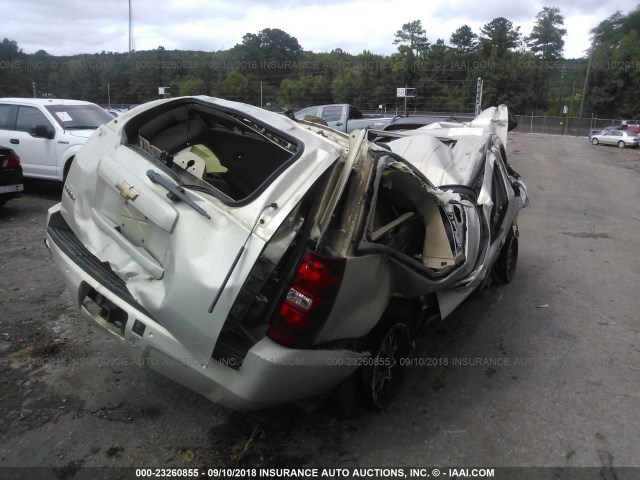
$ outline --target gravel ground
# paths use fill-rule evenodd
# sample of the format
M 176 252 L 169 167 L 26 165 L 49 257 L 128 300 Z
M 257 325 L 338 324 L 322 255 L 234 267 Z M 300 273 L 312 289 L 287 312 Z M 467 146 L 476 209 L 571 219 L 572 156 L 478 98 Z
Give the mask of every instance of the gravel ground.
M 591 145 L 584 139 L 514 133 L 510 141 L 511 162 L 528 184 L 532 204 L 521 213 L 520 258 L 515 282 L 476 294 L 444 323 L 429 326 L 415 354 L 416 366 L 409 369 L 408 380 L 387 412 L 379 413 L 358 407 L 345 419 L 331 401 L 312 414 L 292 405 L 253 414 L 233 413 L 154 373 L 131 365 L 114 339 L 79 318 L 43 240 L 47 209 L 58 201 L 62 187 L 48 182 L 28 182 L 22 198 L 9 201 L 0 213 L 0 467 L 39 466 L 52 478 L 71 479 L 90 466 L 207 467 L 311 466 L 336 468 L 366 466 L 498 466 L 595 467 L 598 478 L 614 478 L 613 467 L 640 465 L 640 328 L 639 324 L 640 242 L 640 152 Z

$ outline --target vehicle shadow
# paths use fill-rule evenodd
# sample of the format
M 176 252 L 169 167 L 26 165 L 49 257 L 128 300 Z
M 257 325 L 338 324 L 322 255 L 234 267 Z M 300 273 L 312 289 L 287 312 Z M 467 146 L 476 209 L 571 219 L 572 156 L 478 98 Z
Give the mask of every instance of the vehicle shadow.
M 55 181 L 34 179 L 24 179 L 24 192 L 21 194 L 26 197 L 36 197 L 44 199 L 59 200 L 61 197 L 63 189 L 63 183 Z
M 451 376 L 462 375 L 462 371 L 442 364 L 421 368 L 407 368 L 405 381 L 397 393 L 397 403 L 383 413 L 367 405 L 360 391 L 360 378 L 357 372 L 327 396 L 304 405 L 288 405 L 252 412 L 232 412 L 223 424 L 218 424 L 209 430 L 209 464 L 234 468 L 291 467 L 313 464 L 328 464 L 355 465 L 358 461 L 351 448 L 354 436 L 370 437 L 370 433 L 382 423 L 407 423 L 407 417 L 424 416 L 420 411 L 445 409 L 447 401 L 443 401 L 441 396 L 428 395 L 428 390 L 448 393 Z M 475 293 L 444 322 L 437 320 L 425 326 L 417 339 L 417 347 L 410 355 L 424 358 L 445 358 L 464 345 L 473 344 L 475 335 L 485 322 L 492 303 L 500 294 L 499 287 L 492 287 Z M 292 443 L 297 445 L 296 449 L 290 449 Z

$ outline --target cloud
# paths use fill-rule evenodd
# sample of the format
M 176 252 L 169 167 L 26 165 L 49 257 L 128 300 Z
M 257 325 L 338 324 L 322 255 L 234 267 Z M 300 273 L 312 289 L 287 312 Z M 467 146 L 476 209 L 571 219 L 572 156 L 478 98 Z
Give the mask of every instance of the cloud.
M 428 3 L 416 0 L 393 1 L 389 0 L 360 0 L 301 3 L 288 0 L 238 0 L 231 2 L 224 0 L 171 0 L 160 8 L 155 0 L 133 0 L 133 11 L 135 42 L 138 50 L 154 49 L 161 45 L 168 49 L 216 51 L 230 48 L 241 41 L 245 33 L 256 33 L 265 28 L 279 28 L 296 37 L 304 49 L 319 52 L 340 48 L 354 54 L 367 50 L 386 55 L 396 51 L 393 41 L 395 32 L 405 23 L 420 19 L 431 43 L 442 37 L 448 43 L 451 33 L 466 23 L 476 32 L 485 24 L 499 16 L 509 19 L 526 35 L 530 34 L 536 15 L 546 3 L 542 1 L 527 3 L 499 0 L 434 0 Z M 122 52 L 128 50 L 128 2 L 124 0 L 104 0 L 100 2 L 81 0 L 22 0 L 18 2 L 0 0 L 0 28 L 3 36 L 16 41 L 25 52 L 30 53 L 43 49 L 54 55 L 67 55 L 105 51 Z M 566 19 L 565 26 L 570 33 L 566 38 L 566 54 L 570 57 L 582 56 L 589 43 L 589 30 L 619 9 L 627 13 L 633 6 L 626 0 L 581 0 L 554 0 Z

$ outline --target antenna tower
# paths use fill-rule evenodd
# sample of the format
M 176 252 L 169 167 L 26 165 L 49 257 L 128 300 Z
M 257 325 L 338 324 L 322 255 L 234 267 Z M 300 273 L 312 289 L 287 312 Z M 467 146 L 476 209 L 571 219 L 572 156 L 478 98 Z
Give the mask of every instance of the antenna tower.
M 132 3 L 132 0 L 129 0 L 129 49 L 129 53 L 133 52 L 135 49 L 135 41 L 133 29 Z

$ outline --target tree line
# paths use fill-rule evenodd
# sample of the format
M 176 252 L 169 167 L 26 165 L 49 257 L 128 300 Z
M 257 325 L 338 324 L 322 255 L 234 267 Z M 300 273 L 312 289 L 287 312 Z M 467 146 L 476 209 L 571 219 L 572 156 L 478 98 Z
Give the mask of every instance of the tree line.
M 397 87 L 409 87 L 408 108 L 415 111 L 470 112 L 474 109 L 478 76 L 483 80 L 482 107 L 506 102 L 516 113 L 544 115 L 578 114 L 589 60 L 591 64 L 584 114 L 603 117 L 630 118 L 640 116 L 640 40 L 640 6 L 627 15 L 617 12 L 592 29 L 592 43 L 585 46 L 585 57 L 565 60 L 562 54 L 566 32 L 563 15 L 557 7 L 545 7 L 537 14 L 532 33 L 525 35 L 508 19 L 499 16 L 475 32 L 466 24 L 451 34 L 447 44 L 443 38 L 430 42 L 420 19 L 405 24 L 396 32 L 392 41 L 398 50 L 390 55 L 381 55 L 366 50 L 356 56 L 337 48 L 329 52 L 305 51 L 296 38 L 279 29 L 269 29 L 244 35 L 242 42 L 227 50 L 211 52 L 157 49 L 124 53 L 105 52 L 70 56 L 53 56 L 42 50 L 26 55 L 15 41 L 6 38 L 0 42 L 0 96 L 46 97 L 84 99 L 104 105 L 119 106 L 139 103 L 159 97 L 158 88 L 163 87 L 170 96 L 204 94 L 265 106 L 295 108 L 322 103 L 353 103 L 366 110 L 396 109 L 405 101 L 395 95 Z

